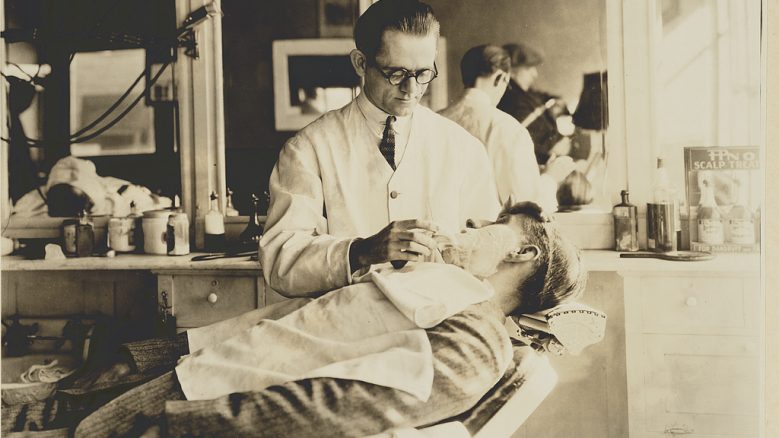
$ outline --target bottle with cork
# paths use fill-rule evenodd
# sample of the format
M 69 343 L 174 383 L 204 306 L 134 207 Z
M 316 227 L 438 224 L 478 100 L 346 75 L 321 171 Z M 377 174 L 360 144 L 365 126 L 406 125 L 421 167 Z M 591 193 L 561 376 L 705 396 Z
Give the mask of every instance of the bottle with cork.
M 206 251 L 211 252 L 221 252 L 225 251 L 226 242 L 225 237 L 225 232 L 224 217 L 220 211 L 218 203 L 218 195 L 212 191 L 210 198 L 210 206 L 209 210 L 205 216 L 205 237 L 204 242 Z
M 616 251 L 639 251 L 638 236 L 638 216 L 637 207 L 629 202 L 629 192 L 626 190 L 621 190 L 621 203 L 613 207 L 615 246 Z

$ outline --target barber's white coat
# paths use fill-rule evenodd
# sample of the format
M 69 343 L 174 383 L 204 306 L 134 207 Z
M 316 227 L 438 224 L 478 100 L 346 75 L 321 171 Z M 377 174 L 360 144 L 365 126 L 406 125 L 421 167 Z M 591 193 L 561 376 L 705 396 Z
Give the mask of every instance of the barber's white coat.
M 458 232 L 469 218 L 494 220 L 500 211 L 491 164 L 482 144 L 457 124 L 420 105 L 412 115 L 409 141 L 394 173 L 377 147 L 374 131 L 355 101 L 339 110 L 331 111 L 302 130 L 285 144 L 270 178 L 271 200 L 265 233 L 260 243 L 261 260 L 266 281 L 274 289 L 291 296 L 309 296 L 313 293 L 330 290 L 349 284 L 348 248 L 354 238 L 373 235 L 392 221 L 416 218 L 432 220 L 447 232 Z

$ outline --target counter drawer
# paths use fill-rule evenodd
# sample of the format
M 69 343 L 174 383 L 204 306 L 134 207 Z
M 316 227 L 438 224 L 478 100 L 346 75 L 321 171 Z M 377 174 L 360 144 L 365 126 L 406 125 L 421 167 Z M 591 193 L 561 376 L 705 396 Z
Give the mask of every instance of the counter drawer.
M 158 298 L 162 298 L 162 293 L 166 291 L 172 312 L 176 317 L 178 327 L 199 327 L 230 318 L 260 307 L 265 303 L 260 302 L 259 278 L 255 276 L 203 275 L 176 274 L 172 275 L 159 275 L 158 280 Z
M 728 277 L 709 277 L 660 276 L 642 278 L 639 284 L 643 333 L 711 334 L 750 334 L 757 328 L 758 314 L 759 284 L 757 279 L 736 276 Z

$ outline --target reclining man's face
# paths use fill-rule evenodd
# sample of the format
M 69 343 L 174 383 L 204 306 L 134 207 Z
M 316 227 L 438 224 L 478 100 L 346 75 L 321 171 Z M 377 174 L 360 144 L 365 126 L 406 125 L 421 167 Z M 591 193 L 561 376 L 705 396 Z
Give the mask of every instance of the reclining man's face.
M 435 239 L 439 242 L 439 249 L 445 263 L 457 265 L 479 278 L 487 278 L 496 272 L 499 265 L 510 252 L 516 249 L 520 245 L 521 226 L 517 223 L 511 223 L 507 220 L 503 223 L 494 223 L 477 229 L 469 228 L 454 236 L 436 235 Z

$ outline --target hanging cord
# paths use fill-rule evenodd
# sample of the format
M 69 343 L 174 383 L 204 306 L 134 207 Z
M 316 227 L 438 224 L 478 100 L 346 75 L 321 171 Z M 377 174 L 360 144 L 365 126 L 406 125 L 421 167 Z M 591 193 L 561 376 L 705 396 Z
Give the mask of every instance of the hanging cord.
M 114 119 L 94 132 L 85 136 L 76 138 L 71 138 L 71 143 L 82 143 L 91 140 L 111 128 L 122 119 L 144 98 L 146 94 L 162 75 L 170 63 L 166 62 L 160 69 L 150 80 L 144 88 L 143 92 L 131 103 Z
M 141 73 L 116 102 L 110 106 L 107 110 L 94 120 L 74 133 L 70 135 L 71 143 L 82 143 L 90 140 L 101 134 L 111 128 L 130 112 L 141 100 L 161 76 L 170 63 L 164 63 L 160 69 L 150 80 L 144 89 L 134 101 L 129 104 L 127 108 L 115 118 L 93 133 L 81 136 L 89 130 L 93 128 L 119 107 L 146 74 L 146 68 Z M 43 144 L 44 140 L 37 139 L 26 138 L 25 139 L 30 146 L 37 146 Z M 10 142 L 10 140 L 5 138 L 0 138 L 1 141 Z M 0 73 L 5 78 L 5 74 Z

